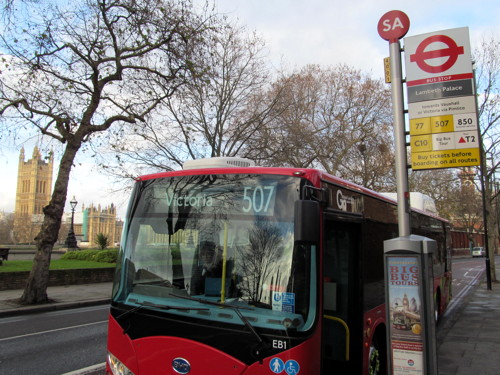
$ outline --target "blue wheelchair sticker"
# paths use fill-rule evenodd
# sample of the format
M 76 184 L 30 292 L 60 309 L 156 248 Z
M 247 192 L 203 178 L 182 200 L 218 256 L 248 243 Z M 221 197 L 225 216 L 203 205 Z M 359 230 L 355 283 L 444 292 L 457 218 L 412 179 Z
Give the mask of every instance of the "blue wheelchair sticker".
M 293 360 L 288 360 L 285 364 L 285 371 L 287 375 L 296 375 L 298 374 L 300 370 L 300 366 L 297 361 Z
M 285 366 L 283 360 L 277 357 L 275 357 L 271 359 L 270 364 L 270 368 L 272 372 L 278 374 L 280 373 L 284 370 Z

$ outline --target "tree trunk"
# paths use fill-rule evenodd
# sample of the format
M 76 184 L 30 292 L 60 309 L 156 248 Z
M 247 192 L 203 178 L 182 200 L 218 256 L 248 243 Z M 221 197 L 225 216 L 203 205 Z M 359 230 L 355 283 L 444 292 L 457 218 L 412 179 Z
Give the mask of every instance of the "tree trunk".
M 498 230 L 497 221 L 494 212 L 491 196 L 491 189 L 487 189 L 486 204 L 488 235 L 487 242 L 488 240 L 488 246 L 490 262 L 490 272 L 492 282 L 497 282 L 496 272 L 495 257 L 497 247 L 498 239 Z
M 49 279 L 49 268 L 53 247 L 57 240 L 66 201 L 68 184 L 71 170 L 76 154 L 81 144 L 81 142 L 68 142 L 60 164 L 57 177 L 51 199 L 48 205 L 43 208 L 44 216 L 44 220 L 40 231 L 35 238 L 37 248 L 32 268 L 25 287 L 23 294 L 20 299 L 20 303 L 25 304 L 35 304 L 48 302 L 47 288 Z

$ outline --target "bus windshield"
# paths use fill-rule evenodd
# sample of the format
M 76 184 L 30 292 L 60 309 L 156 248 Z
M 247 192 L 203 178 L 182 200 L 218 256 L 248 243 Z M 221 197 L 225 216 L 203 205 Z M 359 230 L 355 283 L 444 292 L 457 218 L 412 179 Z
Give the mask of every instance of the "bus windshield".
M 164 177 L 137 182 L 131 203 L 122 239 L 121 254 L 113 295 L 113 301 L 138 309 L 151 309 L 178 316 L 183 319 L 202 319 L 211 323 L 249 325 L 276 330 L 292 329 L 303 332 L 311 327 L 315 314 L 316 295 L 315 274 L 316 251 L 314 246 L 294 243 L 294 202 L 300 198 L 300 188 L 304 180 L 288 176 L 236 174 Z

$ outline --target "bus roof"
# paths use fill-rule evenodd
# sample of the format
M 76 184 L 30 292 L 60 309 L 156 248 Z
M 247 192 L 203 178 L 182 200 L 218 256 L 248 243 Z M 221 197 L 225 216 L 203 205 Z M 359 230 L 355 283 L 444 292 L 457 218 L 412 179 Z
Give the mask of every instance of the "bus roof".
M 205 168 L 181 170 L 156 173 L 141 176 L 136 179 L 138 181 L 144 181 L 158 178 L 184 176 L 196 175 L 225 174 L 255 174 L 278 175 L 301 177 L 305 178 L 312 182 L 315 186 L 320 187 L 321 181 L 327 181 L 353 191 L 380 199 L 392 203 L 396 203 L 396 201 L 384 195 L 367 188 L 317 169 L 309 168 L 270 167 L 229 167 L 227 168 Z
M 186 161 L 182 170 L 163 172 L 145 175 L 138 177 L 136 181 L 144 181 L 158 178 L 197 175 L 218 174 L 255 174 L 278 175 L 301 177 L 305 178 L 312 182 L 314 186 L 320 187 L 322 181 L 326 181 L 347 189 L 388 202 L 393 204 L 397 204 L 397 200 L 390 194 L 377 192 L 317 169 L 309 168 L 271 167 L 256 167 L 254 162 L 248 159 L 232 157 L 216 157 Z M 441 220 L 446 220 L 439 217 L 436 212 L 431 212 L 431 210 L 423 210 L 423 203 L 421 207 L 416 207 L 412 204 L 412 210 L 424 213 L 429 216 L 433 216 Z

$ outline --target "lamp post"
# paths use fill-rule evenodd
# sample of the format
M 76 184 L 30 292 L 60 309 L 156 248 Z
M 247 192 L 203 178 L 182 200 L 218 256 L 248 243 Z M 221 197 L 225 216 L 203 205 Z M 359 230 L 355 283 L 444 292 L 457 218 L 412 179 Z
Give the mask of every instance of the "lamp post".
M 74 196 L 70 202 L 69 201 L 72 211 L 71 222 L 69 231 L 66 239 L 65 244 L 68 249 L 69 250 L 73 250 L 78 249 L 77 242 L 74 231 L 74 217 L 75 209 L 77 205 L 78 202 L 76 200 Z

